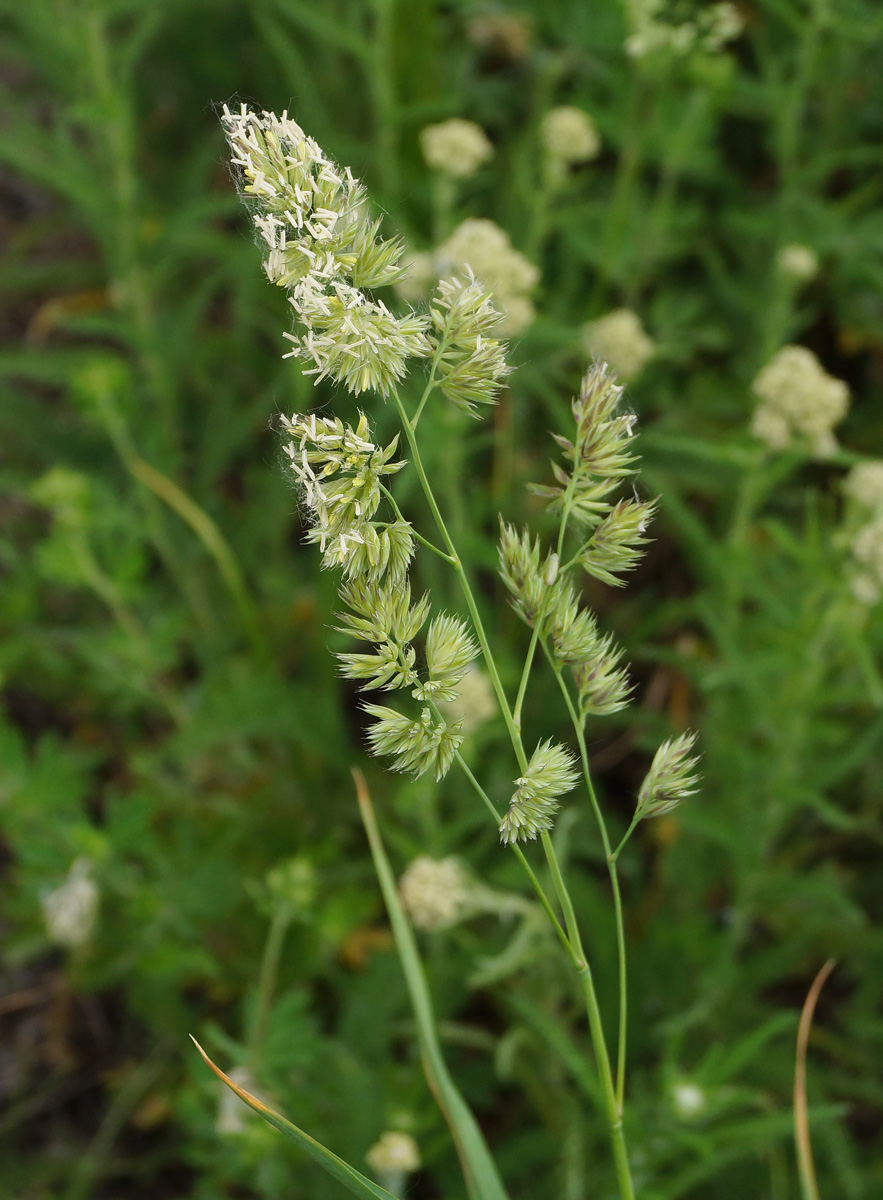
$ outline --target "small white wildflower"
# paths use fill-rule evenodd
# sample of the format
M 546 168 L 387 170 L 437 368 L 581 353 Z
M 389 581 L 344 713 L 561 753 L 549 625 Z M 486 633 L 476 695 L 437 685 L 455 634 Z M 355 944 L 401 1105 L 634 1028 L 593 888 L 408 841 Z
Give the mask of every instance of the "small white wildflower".
M 877 512 L 883 512 L 883 460 L 872 460 L 857 464 L 850 471 L 842 485 L 844 492 L 864 508 Z
M 437 250 L 435 255 L 436 267 L 440 280 L 465 275 L 468 270 L 491 290 L 495 306 L 503 313 L 495 332 L 504 337 L 510 337 L 522 332 L 533 321 L 535 314 L 529 295 L 539 280 L 539 269 L 513 247 L 506 232 L 489 219 L 469 218 L 460 224 Z
M 612 312 L 586 325 L 583 330 L 582 341 L 584 351 L 597 360 L 604 360 L 618 376 L 628 379 L 637 376 L 655 352 L 655 344 L 645 332 L 637 315 L 633 311 L 623 308 Z
M 877 603 L 883 593 L 883 514 L 862 527 L 854 536 L 851 545 L 853 558 L 860 568 L 851 581 L 854 594 L 863 603 L 869 606 Z
M 752 434 L 773 450 L 784 451 L 791 444 L 791 429 L 789 423 L 785 417 L 767 405 L 760 405 L 755 409 L 750 426 Z
M 744 20 L 736 5 L 727 0 L 701 8 L 694 20 L 679 20 L 678 8 L 662 0 L 625 0 L 630 27 L 632 31 L 625 44 L 626 53 L 637 59 L 660 53 L 667 53 L 675 57 L 684 57 L 693 50 L 701 49 L 708 53 L 717 53 L 741 34 L 744 28 Z
M 812 248 L 801 244 L 792 244 L 781 247 L 776 258 L 776 266 L 782 274 L 798 282 L 808 282 L 816 276 L 819 268 L 819 261 L 818 256 Z
M 713 4 L 702 16 L 703 45 L 705 49 L 714 52 L 721 50 L 727 44 L 740 36 L 745 26 L 744 18 L 735 4 L 725 0 L 724 2 Z
M 244 1132 L 246 1127 L 246 1119 L 252 1110 L 238 1095 L 222 1083 L 215 1127 L 215 1131 L 222 1135 L 238 1135 Z M 235 1084 L 253 1095 L 257 1095 L 254 1081 L 248 1068 L 240 1065 L 229 1072 L 229 1077 Z
M 457 118 L 453 118 L 424 128 L 420 136 L 422 152 L 428 165 L 453 179 L 464 179 L 474 174 L 493 154 L 493 147 L 481 127 L 473 122 Z
M 389 1191 L 397 1195 L 402 1191 L 407 1176 L 419 1169 L 421 1162 L 417 1143 L 410 1134 L 398 1131 L 385 1131 L 364 1157 L 367 1163 L 377 1175 L 382 1185 Z
M 597 157 L 601 144 L 600 137 L 590 116 L 579 108 L 571 106 L 561 106 L 553 109 L 542 119 L 541 134 L 544 146 L 550 157 L 565 166 L 589 161 Z
M 82 857 L 75 860 L 70 869 L 66 881 L 59 887 L 41 896 L 41 901 L 48 935 L 56 944 L 74 949 L 85 945 L 91 938 L 97 916 L 100 892 L 91 876 L 92 865 L 87 858 Z
M 436 860 L 427 855 L 420 855 L 409 864 L 399 882 L 400 897 L 416 929 L 431 932 L 450 927 L 463 917 L 470 907 L 468 875 L 458 861 L 452 857 Z
M 528 14 L 508 12 L 501 9 L 487 11 L 472 18 L 467 25 L 467 35 L 474 44 L 494 54 L 513 61 L 524 58 L 529 52 L 531 47 L 531 19 Z
M 461 722 L 461 731 L 465 737 L 476 731 L 496 715 L 497 705 L 491 682 L 487 674 L 473 663 L 468 668 L 456 688 L 457 695 L 443 707 L 446 719 L 449 715 L 452 720 Z
M 797 435 L 807 441 L 814 456 L 820 458 L 829 456 L 838 446 L 832 430 L 846 415 L 849 403 L 849 392 L 846 383 L 826 373 L 814 354 L 807 347 L 790 345 L 780 349 L 754 380 L 753 390 L 761 402 L 752 419 L 752 432 L 774 449 L 784 449 Z
M 705 1092 L 696 1084 L 688 1082 L 681 1082 L 673 1086 L 671 1093 L 673 1105 L 679 1116 L 685 1119 L 690 1119 L 696 1117 L 706 1107 L 707 1099 Z

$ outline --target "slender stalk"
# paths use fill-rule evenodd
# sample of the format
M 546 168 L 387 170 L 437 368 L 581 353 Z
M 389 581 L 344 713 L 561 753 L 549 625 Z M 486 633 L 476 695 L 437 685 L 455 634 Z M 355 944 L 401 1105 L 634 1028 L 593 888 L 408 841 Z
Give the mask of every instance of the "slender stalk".
M 542 834 L 542 843 L 564 919 L 572 957 L 583 991 L 591 1037 L 603 1089 L 619 1190 L 622 1200 L 635 1200 L 622 1124 L 622 1109 L 614 1084 L 601 1016 L 590 968 L 582 944 L 574 910 L 549 834 Z M 395 390 L 392 395 L 408 440 L 414 467 L 443 542 L 454 561 L 452 565 L 457 575 L 521 772 L 527 769 L 527 760 L 519 729 L 514 720 L 469 580 L 439 508 L 423 465 L 414 430 L 398 394 Z M 559 546 L 563 544 L 566 514 L 559 532 Z M 609 840 L 605 840 L 605 852 L 610 855 Z M 434 385 L 431 379 L 426 391 Z
M 266 1036 L 278 974 L 284 940 L 292 917 L 291 906 L 283 900 L 274 908 L 267 934 L 259 972 L 256 1005 L 248 1039 L 248 1065 L 251 1071 L 255 1072 L 261 1049 Z
M 451 556 L 440 549 L 422 535 L 412 526 L 411 531 L 416 540 L 428 549 L 448 563 L 452 565 L 455 561 Z M 389 502 L 398 519 L 403 522 L 406 521 L 393 495 L 387 487 L 381 483 L 379 488 Z
M 619 1013 L 617 1049 L 616 1092 L 617 1104 L 621 1114 L 624 1101 L 625 1070 L 627 1035 L 627 963 L 624 918 L 616 863 L 619 849 L 613 852 L 604 820 L 591 777 L 583 724 L 575 708 L 560 668 L 556 668 L 552 665 L 570 716 L 578 743 L 585 784 L 596 819 L 603 845 L 614 902 L 617 947 L 619 994 Z
M 517 757 L 520 769 L 524 771 L 527 766 L 527 758 L 524 751 L 519 731 L 514 723 L 511 710 L 507 699 L 469 580 L 447 528 L 424 468 L 415 434 L 398 393 L 394 391 L 392 395 L 408 440 L 414 466 L 420 480 L 424 494 L 444 543 L 452 559 L 452 566 L 458 578 L 483 655 L 492 684 Z
M 575 961 L 575 952 L 550 903 L 543 887 L 517 842 L 508 844 L 524 870 L 558 937 L 569 956 Z M 470 783 L 480 797 L 498 825 L 501 821 L 501 816 L 458 750 L 455 757 Z

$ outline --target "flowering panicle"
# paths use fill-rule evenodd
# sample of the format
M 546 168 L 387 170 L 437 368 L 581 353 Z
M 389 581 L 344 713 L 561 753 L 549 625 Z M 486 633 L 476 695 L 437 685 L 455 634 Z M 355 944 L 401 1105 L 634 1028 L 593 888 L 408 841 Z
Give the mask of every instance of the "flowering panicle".
M 492 335 L 501 322 L 501 314 L 494 308 L 490 293 L 468 270 L 466 277 L 442 280 L 431 302 L 431 312 L 437 356 L 435 370 L 443 393 L 457 406 L 474 416 L 476 404 L 492 404 L 510 369 L 506 362 L 506 345 Z
M 293 354 L 314 364 L 307 370 L 319 378 L 330 376 L 355 394 L 370 388 L 386 394 L 405 373 L 407 358 L 429 354 L 425 317 L 396 317 L 381 303 L 370 299 L 362 291 L 395 282 L 401 276 L 402 243 L 379 238 L 379 222 L 370 217 L 365 189 L 348 170 L 341 171 L 287 114 L 251 113 L 244 104 L 238 112 L 223 109 L 222 121 L 231 150 L 232 163 L 240 175 L 243 195 L 253 202 L 253 221 L 266 248 L 265 269 L 270 280 L 291 291 L 291 301 L 304 332 L 289 336 L 294 343 Z
M 629 449 L 634 433 L 633 418 L 618 411 L 622 391 L 602 363 L 591 367 L 572 406 L 577 429 L 574 439 L 555 437 L 571 469 L 553 464 L 556 486 L 531 485 L 531 490 L 549 501 L 549 509 L 561 511 L 564 520 L 573 515 L 577 526 L 592 531 L 563 570 L 555 553 L 543 554 L 540 542 L 502 522 L 499 549 L 500 576 L 514 598 L 514 608 L 528 625 L 537 628 L 555 665 L 571 668 L 578 691 L 578 709 L 581 719 L 615 713 L 628 704 L 632 688 L 625 668 L 620 665 L 622 653 L 609 635 L 600 634 L 594 615 L 582 606 L 566 575 L 578 564 L 591 576 L 620 587 L 619 574 L 634 568 L 648 539 L 643 535 L 657 503 L 628 498 L 612 504 L 606 497 L 626 477 L 634 473 L 635 457 Z
M 729 43 L 739 37 L 744 28 L 744 19 L 737 6 L 728 0 L 701 6 L 693 19 L 683 20 L 677 6 L 662 0 L 626 0 L 626 9 L 632 31 L 625 44 L 626 53 L 637 59 L 663 54 L 681 58 L 696 50 L 717 54 Z
M 698 757 L 689 755 L 696 741 L 696 734 L 688 732 L 674 739 L 666 740 L 657 750 L 650 769 L 639 790 L 636 812 L 637 820 L 660 816 L 672 810 L 685 798 L 696 793 L 699 776 L 695 773 L 699 761 Z
M 573 788 L 578 778 L 573 758 L 563 747 L 548 741 L 538 744 L 522 776 L 516 780 L 516 790 L 511 799 L 507 813 L 500 826 L 501 841 L 506 844 L 516 841 L 535 840 L 538 834 L 548 831 L 552 826 L 554 815 L 559 807 L 558 798 Z
M 82 856 L 73 862 L 66 879 L 61 885 L 40 897 L 48 935 L 56 944 L 73 949 L 80 949 L 91 939 L 96 922 L 99 905 L 99 890 L 92 876 L 92 865 L 89 859 Z
M 590 116 L 582 110 L 573 106 L 559 106 L 549 111 L 542 121 L 540 133 L 548 161 L 554 173 L 562 173 L 569 166 L 589 161 L 597 157 L 601 147 L 601 140 L 595 125 Z
M 415 928 L 429 932 L 445 929 L 457 923 L 470 907 L 470 893 L 469 878 L 464 868 L 456 858 L 434 859 L 427 855 L 419 855 L 408 866 L 399 881 L 400 896 Z
M 303 490 L 304 501 L 313 521 L 307 540 L 320 544 L 324 567 L 343 565 L 345 576 L 366 575 L 378 579 L 388 571 L 394 580 L 403 579 L 413 553 L 413 535 L 405 521 L 377 522 L 372 521 L 380 502 L 383 477 L 395 474 L 406 462 L 395 459 L 398 438 L 381 450 L 372 443 L 366 417 L 362 413 L 355 429 L 336 418 L 320 418 L 313 415 L 282 418 L 281 426 L 290 439 L 285 446 L 292 470 Z

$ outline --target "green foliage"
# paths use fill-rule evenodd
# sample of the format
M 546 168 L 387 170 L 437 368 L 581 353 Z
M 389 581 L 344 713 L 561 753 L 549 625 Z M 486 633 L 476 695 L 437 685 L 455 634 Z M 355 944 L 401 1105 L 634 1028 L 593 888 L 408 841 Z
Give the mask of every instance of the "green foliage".
M 558 664 L 575 672 L 592 768 L 616 845 L 627 833 L 656 746 L 698 728 L 703 752 L 701 793 L 634 831 L 618 857 L 630 944 L 629 1134 L 643 1200 L 796 1195 L 790 1112 L 797 1013 L 820 964 L 832 954 L 840 963 L 821 1000 L 808 1055 L 810 1111 L 820 1195 L 858 1200 L 879 1194 L 880 1024 L 881 607 L 855 597 L 875 577 L 874 511 L 842 488 L 852 467 L 883 455 L 877 390 L 883 350 L 883 225 L 878 202 L 883 15 L 873 1 L 765 0 L 739 7 L 746 29 L 720 48 L 706 23 L 685 52 L 625 53 L 634 29 L 620 0 L 487 6 L 262 0 L 233 4 L 4 0 L 0 206 L 3 234 L 0 460 L 0 829 L 2 833 L 4 1110 L 0 1171 L 7 1192 L 36 1200 L 222 1196 L 335 1200 L 341 1186 L 251 1116 L 219 1133 L 220 1088 L 185 1048 L 190 1032 L 314 1136 L 357 1167 L 385 1128 L 413 1134 L 425 1164 L 416 1188 L 453 1199 L 463 1195 L 457 1156 L 427 1088 L 349 777 L 372 727 L 324 647 L 357 659 L 329 627 L 336 581 L 302 539 L 276 419 L 334 401 L 332 420 L 357 430 L 357 410 L 282 356 L 292 308 L 267 281 L 230 179 L 213 106 L 238 95 L 291 115 L 339 163 L 350 163 L 379 206 L 354 249 L 353 287 L 381 287 L 391 242 L 431 254 L 466 217 L 493 218 L 542 274 L 531 299 L 538 317 L 513 338 L 512 374 L 502 378 L 495 325 L 482 347 L 451 342 L 448 395 L 459 408 L 494 398 L 492 437 L 450 405 L 427 403 L 419 420 L 427 464 L 499 645 L 504 685 L 514 695 L 534 622 L 547 622 Z M 577 997 L 552 931 L 500 902 L 422 941 L 446 1063 L 481 1123 L 511 1198 L 605 1196 L 613 1188 L 599 1095 Z M 566 578 L 528 480 L 547 480 L 548 430 L 573 428 L 569 403 L 586 368 L 584 325 L 625 307 L 636 312 L 654 347 L 623 398 L 640 419 L 638 492 L 586 524 L 584 562 Z M 520 869 L 454 767 L 441 785 L 387 775 L 365 760 L 392 861 L 399 872 L 418 855 L 459 856 L 496 896 L 523 890 Z M 800 442 L 776 452 L 752 435 L 753 382 L 783 346 L 806 345 L 851 397 L 829 458 Z M 603 1012 L 616 1011 L 615 952 L 606 861 L 587 805 L 568 801 L 553 830 L 591 953 Z M 487 130 L 495 157 L 446 190 L 420 157 L 420 130 L 457 114 Z M 411 583 L 441 611 L 425 685 L 460 671 L 459 602 L 440 558 L 423 553 Z M 78 947 L 51 943 L 43 905 L 83 859 L 100 897 L 90 938 Z M 589 113 L 601 139 L 597 157 L 548 170 L 546 114 L 564 104 Z M 555 678 L 537 662 L 520 718 L 528 743 L 571 736 Z M 513 792 L 494 717 L 459 744 L 501 811 Z M 404 578 L 414 548 L 397 519 L 358 544 L 378 579 Z M 376 646 L 426 637 L 400 609 L 377 631 L 356 602 L 337 624 Z M 509 594 L 492 576 L 500 511 L 521 569 Z M 658 494 L 652 546 L 637 567 L 628 553 Z M 394 439 L 393 411 L 370 410 L 378 456 Z M 396 497 L 409 516 L 423 513 L 413 475 L 403 470 Z M 794 275 L 794 245 L 815 253 L 816 274 Z M 419 760 L 433 775 L 445 757 L 436 746 Z M 691 20 L 689 6 L 671 6 L 672 26 Z

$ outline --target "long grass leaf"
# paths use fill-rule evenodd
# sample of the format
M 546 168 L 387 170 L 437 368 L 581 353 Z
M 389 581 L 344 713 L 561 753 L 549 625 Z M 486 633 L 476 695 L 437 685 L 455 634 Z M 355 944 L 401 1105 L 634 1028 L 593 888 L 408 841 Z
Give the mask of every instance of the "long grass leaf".
M 212 1061 L 196 1040 L 192 1038 L 194 1044 L 205 1062 L 220 1080 L 228 1087 L 246 1104 L 272 1126 L 296 1143 L 304 1152 L 353 1193 L 361 1197 L 370 1197 L 374 1200 L 396 1200 L 393 1195 L 364 1176 L 349 1164 L 281 1115 L 263 1103 L 253 1095 L 239 1086 L 219 1068 Z
M 508 1200 L 495 1163 L 474 1116 L 450 1076 L 442 1055 L 429 989 L 413 933 L 399 899 L 394 876 L 381 839 L 367 786 L 361 772 L 353 770 L 360 810 L 406 981 L 418 1030 L 418 1041 L 425 1073 L 431 1090 L 444 1115 L 456 1145 L 470 1200 Z

